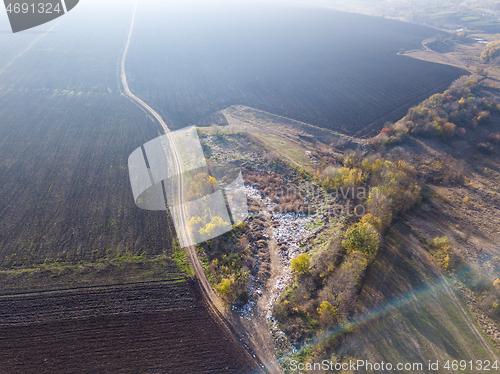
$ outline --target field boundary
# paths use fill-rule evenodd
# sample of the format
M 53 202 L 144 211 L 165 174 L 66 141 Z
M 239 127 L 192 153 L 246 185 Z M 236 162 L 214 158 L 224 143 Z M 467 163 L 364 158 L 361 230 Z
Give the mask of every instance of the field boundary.
M 42 290 L 30 292 L 17 292 L 1 294 L 0 297 L 0 302 L 2 299 L 20 296 L 31 295 L 45 294 L 72 291 L 90 290 L 107 289 L 115 287 L 135 285 L 151 284 L 168 283 L 182 283 L 187 281 L 185 277 L 178 277 L 161 280 L 149 281 L 125 282 L 99 285 L 83 286 L 63 288 L 58 288 Z

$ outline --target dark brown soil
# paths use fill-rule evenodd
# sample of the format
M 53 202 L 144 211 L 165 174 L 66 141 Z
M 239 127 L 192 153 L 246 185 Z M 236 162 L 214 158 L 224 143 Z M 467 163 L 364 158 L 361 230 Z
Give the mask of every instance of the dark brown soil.
M 0 373 L 203 373 L 245 373 L 253 371 L 241 346 L 235 345 L 230 336 L 224 336 L 222 330 L 202 305 L 192 284 L 159 282 L 155 283 L 53 292 L 4 297 L 0 298 Z

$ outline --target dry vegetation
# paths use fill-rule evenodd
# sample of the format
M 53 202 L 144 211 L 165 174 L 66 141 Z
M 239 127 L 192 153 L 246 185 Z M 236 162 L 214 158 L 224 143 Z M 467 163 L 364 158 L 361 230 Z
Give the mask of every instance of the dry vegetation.
M 500 332 L 497 327 L 500 315 L 498 311 L 500 296 L 497 279 L 500 275 L 497 263 L 499 258 L 497 225 L 499 221 L 498 212 L 498 153 L 496 135 L 499 126 L 498 107 L 498 91 L 484 88 L 484 83 L 463 79 L 460 84 L 465 84 L 465 91 L 468 95 L 447 103 L 434 99 L 435 107 L 430 107 L 430 101 L 422 104 L 431 110 L 444 109 L 458 105 L 463 115 L 458 123 L 466 132 L 466 136 L 435 134 L 435 127 L 431 136 L 416 136 L 409 131 L 407 140 L 398 146 L 390 145 L 384 149 L 389 158 L 404 159 L 416 166 L 420 176 L 427 184 L 424 190 L 424 203 L 407 218 L 413 234 L 432 257 L 435 265 L 452 280 L 452 284 L 463 298 L 483 329 L 498 347 L 500 346 Z M 430 122 L 422 121 L 419 126 L 427 127 Z M 455 84 L 449 91 L 458 89 Z M 478 117 L 487 118 L 481 121 Z
M 435 94 L 421 104 L 410 109 L 405 117 L 394 124 L 390 124 L 382 130 L 380 134 L 372 139 L 372 143 L 376 148 L 386 144 L 403 142 L 409 136 L 438 137 L 446 139 L 457 139 L 481 135 L 477 147 L 485 153 L 491 153 L 493 144 L 497 144 L 500 137 L 497 133 L 492 132 L 485 136 L 484 129 L 490 120 L 492 114 L 498 115 L 500 111 L 500 104 L 495 100 L 474 96 L 480 89 L 480 77 L 464 77 L 463 77 L 453 83 L 451 87 L 442 94 Z
M 246 184 L 255 188 L 262 197 L 268 197 L 277 204 L 277 208 L 287 212 L 299 212 L 308 209 L 303 200 L 295 195 L 287 194 L 289 190 L 297 191 L 296 184 L 304 178 L 304 172 L 292 167 L 274 151 L 268 148 L 257 138 L 249 133 L 215 127 L 214 131 L 200 130 L 204 151 L 209 163 L 211 173 L 218 176 L 222 180 L 226 180 L 228 175 L 234 175 L 234 170 L 241 170 Z M 222 298 L 228 305 L 235 304 L 241 306 L 247 302 L 249 295 L 249 277 L 254 276 L 265 282 L 270 275 L 269 237 L 266 232 L 269 226 L 264 216 L 260 213 L 262 209 L 259 202 L 248 198 L 249 211 L 251 215 L 247 220 L 227 234 L 198 245 L 198 251 L 202 259 L 209 279 Z
M 359 304 L 369 305 L 366 277 L 374 281 L 379 278 L 370 270 L 375 266 L 380 270 L 380 260 L 389 255 L 380 251 L 392 251 L 401 245 L 394 235 L 401 232 L 398 225 L 405 222 L 415 222 L 415 217 L 434 222 L 435 228 L 439 227 L 438 222 L 456 222 L 457 218 L 438 216 L 434 211 L 458 201 L 448 192 L 466 189 L 473 185 L 476 175 L 470 173 L 470 162 L 463 155 L 470 151 L 474 153 L 474 162 L 496 156 L 495 139 L 490 134 L 495 133 L 497 104 L 491 92 L 487 92 L 479 79 L 469 78 L 457 81 L 443 94 L 435 95 L 410 111 L 408 117 L 384 130 L 387 140 L 374 145 L 378 148 L 368 152 L 362 148 L 355 152 L 339 152 L 335 146 L 318 143 L 307 154 L 313 162 L 304 169 L 296 168 L 293 172 L 285 173 L 282 163 L 288 160 L 275 149 L 270 148 L 257 137 L 245 135 L 255 147 L 262 148 L 255 168 L 247 168 L 245 175 L 246 183 L 255 185 L 261 196 L 270 198 L 284 212 L 303 212 L 308 209 L 308 202 L 299 196 L 277 193 L 297 186 L 298 181 L 310 180 L 319 189 L 338 196 L 337 204 L 362 204 L 366 209 L 363 216 L 340 221 L 331 216 L 324 229 L 312 242 L 304 243 L 304 253 L 290 262 L 295 278 L 274 305 L 273 313 L 291 343 L 302 347 L 293 357 L 305 362 L 333 357 L 338 361 L 360 351 L 345 348 L 362 339 L 350 326 L 360 315 Z M 424 283 L 439 279 L 439 269 L 450 278 L 468 285 L 474 301 L 467 303 L 487 332 L 493 326 L 477 313 L 484 313 L 493 320 L 498 319 L 500 275 L 479 276 L 479 272 L 456 246 L 456 233 L 450 233 L 449 229 L 430 230 L 423 236 L 419 230 L 411 233 L 412 245 L 407 249 L 417 256 L 429 256 L 418 271 L 406 263 L 405 273 L 417 272 L 413 279 Z M 270 269 L 267 261 L 270 243 L 264 234 L 270 229 L 260 214 L 261 208 L 257 201 L 249 201 L 250 211 L 255 214 L 252 220 L 237 231 L 234 237 L 224 239 L 225 243 L 203 248 L 209 259 L 207 266 L 218 289 L 230 296 L 227 300 L 244 299 L 244 284 L 237 281 L 238 270 L 265 278 Z M 420 306 L 430 313 L 438 313 L 442 301 L 445 306 L 438 318 L 443 324 L 427 336 L 426 345 L 429 349 L 447 349 L 438 343 L 443 326 L 449 328 L 463 319 L 470 323 L 467 313 L 454 315 L 449 303 L 457 302 L 451 292 L 436 302 L 422 301 Z M 401 284 L 382 290 L 380 298 L 373 299 L 373 305 L 378 305 L 396 289 L 407 290 L 415 285 L 395 268 L 394 275 Z M 459 330 L 453 339 L 479 339 L 483 350 L 489 345 L 477 337 L 478 331 Z M 473 197 L 460 194 L 459 206 L 471 206 Z M 418 314 L 403 314 L 405 318 L 411 318 L 416 325 L 424 322 Z M 478 144 L 486 141 L 493 147 L 487 156 Z M 261 272 L 255 268 L 256 258 L 264 260 Z M 470 238 L 472 228 L 460 227 L 460 231 Z M 318 338 L 333 330 L 339 332 L 328 338 Z M 311 214 L 328 207 L 316 205 Z M 463 128 L 468 136 L 460 137 Z M 245 159 L 241 164 L 250 165 Z
M 297 257 L 298 263 L 292 265 L 296 273 L 296 278 L 293 284 L 288 287 L 274 306 L 274 314 L 280 323 L 281 327 L 293 344 L 300 345 L 330 329 L 349 323 L 356 310 L 357 298 L 367 267 L 375 258 L 383 235 L 395 219 L 407 213 L 420 199 L 420 188 L 418 184 L 415 170 L 404 162 L 383 161 L 376 157 L 365 158 L 359 155 L 353 154 L 348 156 L 320 157 L 316 174 L 323 187 L 331 192 L 359 188 L 370 190 L 369 194 L 357 193 L 346 198 L 342 197 L 342 204 L 352 203 L 366 206 L 366 214 L 360 217 L 353 217 L 348 222 L 343 235 L 339 237 L 336 221 L 332 219 L 331 224 L 312 243 L 311 255 L 306 258 Z M 321 352 L 327 357 L 339 346 L 341 339 L 328 339 L 315 346 L 316 353 L 310 355 L 302 353 L 301 359 L 307 360 Z

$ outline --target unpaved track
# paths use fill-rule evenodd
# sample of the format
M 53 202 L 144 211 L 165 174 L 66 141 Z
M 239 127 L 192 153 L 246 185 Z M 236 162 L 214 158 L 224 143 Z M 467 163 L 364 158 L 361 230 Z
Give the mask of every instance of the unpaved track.
M 247 360 L 257 369 L 266 363 L 266 359 L 259 359 L 259 350 L 248 341 L 240 342 L 242 336 L 247 336 L 247 332 L 241 323 L 227 315 L 223 306 L 220 300 L 214 292 L 208 280 L 191 239 L 186 233 L 189 232 L 185 213 L 181 208 L 180 219 L 185 229 L 179 230 L 178 235 L 181 235 L 184 243 L 192 243 L 186 247 L 195 273 L 197 283 L 208 311 L 219 321 L 222 328 L 228 331 L 233 338 L 235 344 L 242 347 L 242 355 L 246 356 Z M 178 177 L 178 186 L 182 186 L 183 182 L 182 167 L 179 154 L 173 141 L 168 127 L 160 115 L 142 100 L 131 92 L 127 82 L 125 67 L 126 58 L 134 27 L 136 13 L 138 2 L 136 3 L 129 32 L 121 62 L 121 81 L 126 95 L 153 116 L 158 122 L 169 139 L 173 149 L 174 162 Z M 183 206 L 184 197 L 183 194 L 183 187 L 178 188 L 177 202 L 179 206 Z M 268 367 L 268 371 L 272 373 L 281 373 Z M 247 344 L 250 348 L 244 349 L 242 344 Z

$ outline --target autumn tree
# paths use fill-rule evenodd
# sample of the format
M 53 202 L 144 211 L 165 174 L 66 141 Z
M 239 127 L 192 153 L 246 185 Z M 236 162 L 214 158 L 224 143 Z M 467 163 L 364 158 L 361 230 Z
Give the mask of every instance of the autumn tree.
M 452 266 L 452 259 L 451 246 L 448 237 L 445 236 L 441 237 L 437 237 L 432 240 L 431 245 L 432 250 L 431 253 L 435 261 L 440 268 L 446 271 L 451 270 Z
M 342 242 L 343 248 L 349 253 L 359 251 L 370 257 L 374 255 L 378 249 L 379 243 L 379 235 L 376 229 L 371 224 L 364 222 L 359 222 L 353 227 L 347 231 Z
M 455 135 L 456 129 L 456 125 L 450 122 L 446 122 L 443 126 L 443 135 L 450 137 L 454 135 Z
M 369 213 L 366 213 L 360 220 L 360 222 L 365 223 L 371 224 L 373 227 L 379 231 L 382 229 L 382 224 L 381 220 L 377 217 Z
M 338 318 L 339 310 L 338 306 L 333 306 L 330 302 L 325 300 L 321 303 L 319 308 L 317 310 L 319 317 L 320 324 L 324 327 L 328 327 L 332 326 L 337 319 Z
M 306 254 L 302 254 L 297 257 L 291 260 L 291 267 L 293 271 L 300 275 L 302 275 L 308 272 L 311 266 L 310 259 L 308 255 Z

